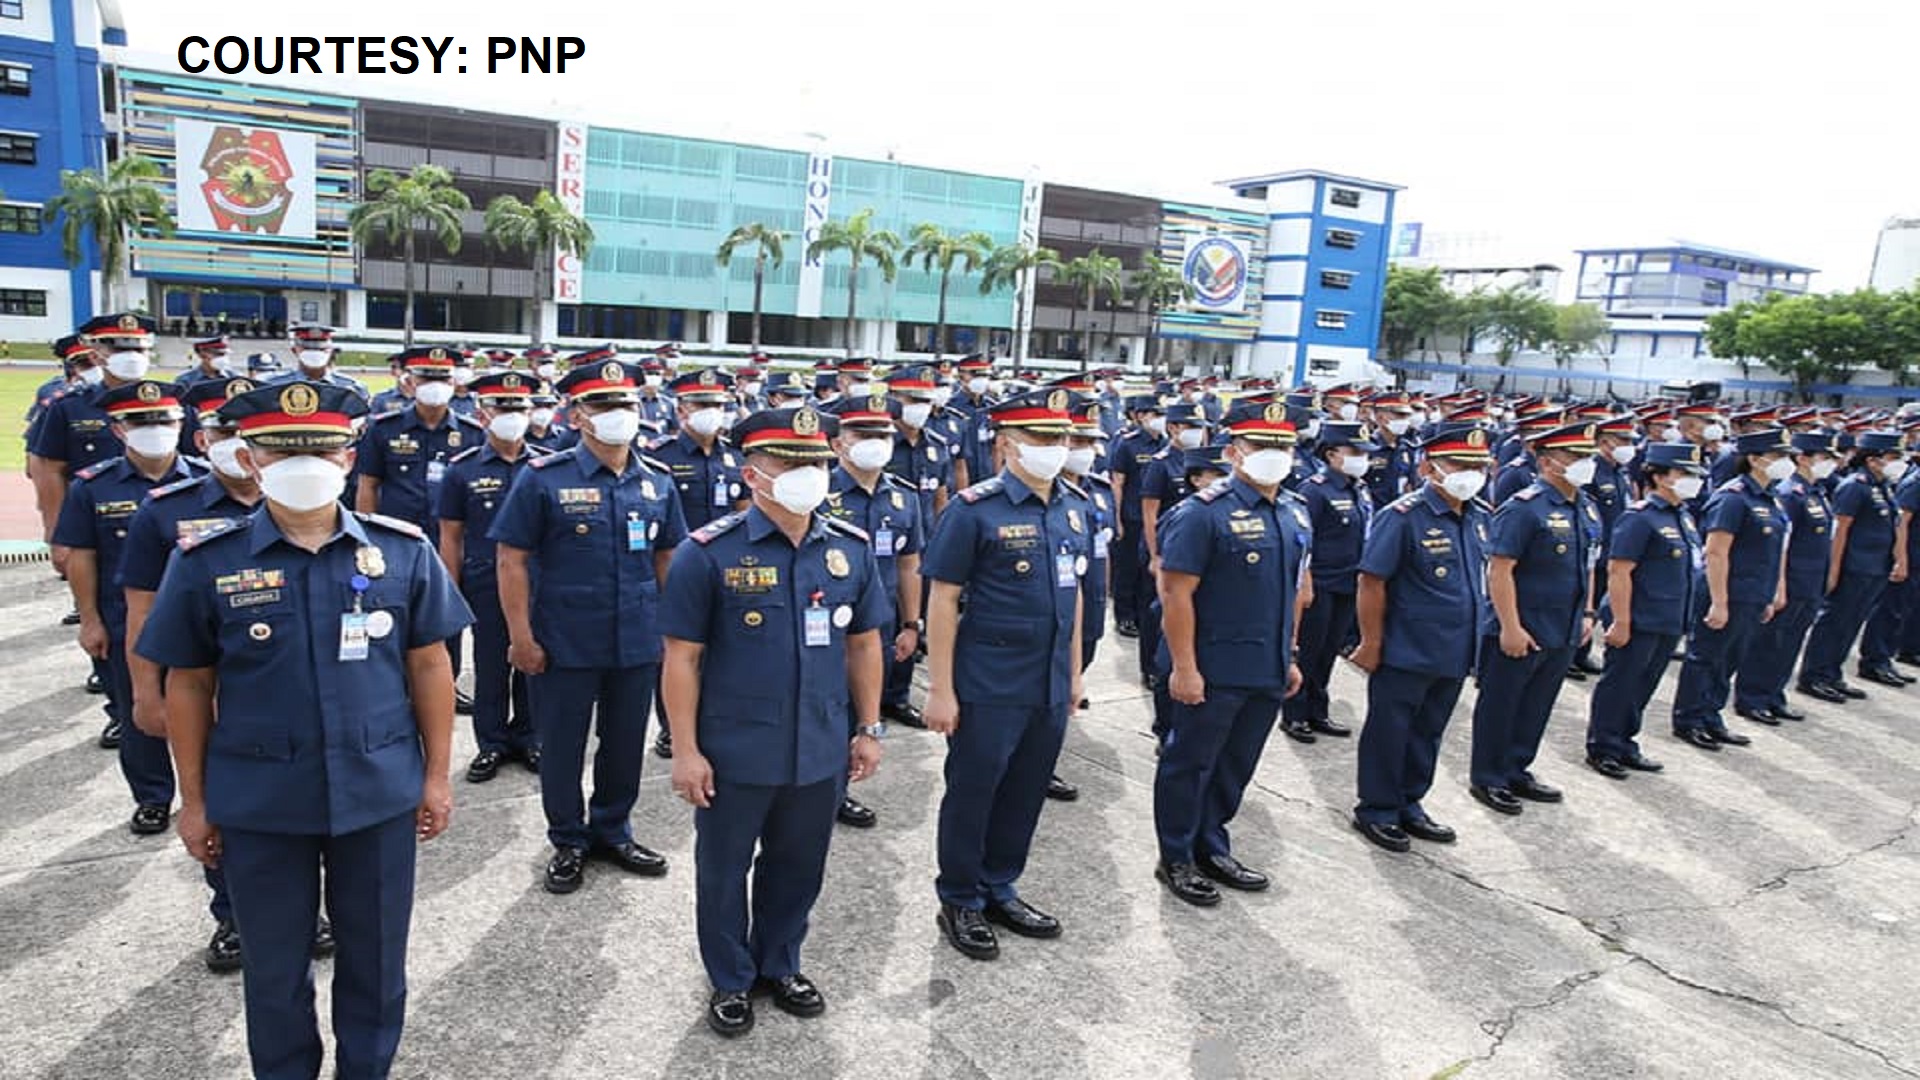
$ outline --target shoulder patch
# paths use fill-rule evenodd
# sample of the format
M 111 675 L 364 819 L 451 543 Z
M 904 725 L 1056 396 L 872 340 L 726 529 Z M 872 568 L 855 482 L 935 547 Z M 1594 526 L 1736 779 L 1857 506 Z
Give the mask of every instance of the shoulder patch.
M 377 424 L 395 417 L 401 416 L 411 409 L 411 404 L 404 404 L 371 416 L 367 421 L 369 425 Z
M 455 418 L 456 424 L 465 424 L 478 430 L 485 430 L 486 426 L 473 415 L 464 413 L 454 412 L 450 414 Z
M 1719 485 L 1715 490 L 1721 492 L 1740 490 L 1742 486 L 1742 478 L 1736 477 Z
M 650 451 L 656 451 L 673 442 L 677 437 L 677 435 L 663 435 L 652 440 L 646 444 L 646 449 Z
M 1306 483 L 1318 485 L 1326 484 L 1328 480 L 1325 472 L 1317 472 L 1307 478 Z
M 1409 513 L 1420 500 L 1422 493 L 1418 490 L 1402 495 L 1391 502 L 1387 507 L 1398 513 L 1405 514 Z
M 74 475 L 76 479 L 91 480 L 110 469 L 118 462 L 125 459 L 116 457 L 97 462 L 77 471 Z
M 248 518 L 221 518 L 208 522 L 205 526 L 196 528 L 191 535 L 180 539 L 177 544 L 179 551 L 190 551 L 225 536 L 234 535 L 245 531 L 252 519 Z
M 656 458 L 641 453 L 639 457 L 640 462 L 649 468 L 659 473 L 672 475 L 672 467 Z
M 746 512 L 740 511 L 725 515 L 692 532 L 689 537 L 704 546 L 740 525 L 746 518 Z
M 173 482 L 156 488 L 150 492 L 148 497 L 152 499 L 159 499 L 185 491 L 197 488 L 200 484 L 203 478 L 197 476 Z
M 416 539 L 425 539 L 425 533 L 420 527 L 404 520 L 380 514 L 356 512 L 356 516 L 361 520 Z
M 870 534 L 863 529 L 845 520 L 831 517 L 825 517 L 821 519 L 828 531 L 841 533 L 858 539 L 863 543 L 870 542 Z
M 1073 482 L 1069 480 L 1063 475 L 1056 478 L 1057 482 L 1067 491 L 1085 501 L 1088 497 L 1085 490 Z
M 1633 500 L 1628 504 L 1627 509 L 1637 511 L 1648 509 L 1650 505 L 1649 501 L 1645 499 Z
M 960 498 L 967 503 L 974 503 L 985 497 L 1001 492 L 1004 488 L 1004 483 L 1001 477 L 996 476 L 972 485 L 958 493 Z
M 1542 489 L 1536 484 L 1531 484 L 1513 494 L 1511 498 L 1521 501 L 1529 501 L 1539 496 Z
M 449 457 L 449 463 L 457 463 L 477 455 L 482 448 L 479 446 L 475 446 L 461 451 Z
M 1212 503 L 1226 493 L 1231 487 L 1231 481 L 1227 479 L 1222 479 L 1216 481 L 1204 489 L 1195 493 L 1193 497 L 1203 502 Z
M 556 450 L 544 456 L 536 457 L 529 461 L 529 466 L 535 469 L 543 469 L 557 462 L 570 459 L 571 455 L 571 450 Z

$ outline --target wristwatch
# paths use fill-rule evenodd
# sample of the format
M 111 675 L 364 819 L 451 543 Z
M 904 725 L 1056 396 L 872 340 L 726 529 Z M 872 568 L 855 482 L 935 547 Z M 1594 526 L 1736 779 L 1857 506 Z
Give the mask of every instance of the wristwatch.
M 905 629 L 909 628 L 924 636 L 926 630 L 926 622 L 924 618 L 920 618 L 904 624 L 902 628 Z
M 863 724 L 858 727 L 857 734 L 862 735 L 878 740 L 882 740 L 886 737 L 887 725 L 883 720 L 872 724 Z

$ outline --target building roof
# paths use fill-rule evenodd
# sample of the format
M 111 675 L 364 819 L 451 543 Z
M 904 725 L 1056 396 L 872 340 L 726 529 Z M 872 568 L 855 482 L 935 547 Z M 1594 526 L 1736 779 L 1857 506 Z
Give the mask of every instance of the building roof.
M 1260 188 L 1287 181 L 1308 178 L 1334 180 L 1377 190 L 1390 191 L 1404 190 L 1403 186 L 1381 181 L 1368 179 L 1318 169 L 1297 169 L 1273 173 L 1220 181 L 1220 185 L 1233 189 L 1238 193 L 1247 189 Z
M 1663 243 L 1644 245 L 1578 249 L 1576 254 L 1587 255 L 1635 253 L 1640 254 L 1676 253 L 1701 254 L 1755 264 L 1771 268 L 1811 274 L 1819 272 L 1816 268 L 1787 262 L 1751 253 L 1678 239 L 1674 239 Z

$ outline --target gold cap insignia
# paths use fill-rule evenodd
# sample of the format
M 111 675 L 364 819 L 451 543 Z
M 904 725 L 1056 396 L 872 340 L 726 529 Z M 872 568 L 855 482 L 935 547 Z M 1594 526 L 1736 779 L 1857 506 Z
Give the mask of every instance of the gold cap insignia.
M 792 422 L 792 429 L 796 435 L 805 436 L 811 436 L 817 434 L 820 429 L 818 414 L 807 408 L 801 408 L 795 412 Z
M 1070 393 L 1062 388 L 1052 392 L 1046 400 L 1046 408 L 1051 411 L 1063 412 L 1068 409 L 1070 401 Z
M 1585 427 L 1584 436 L 1586 440 L 1591 441 L 1595 439 L 1596 435 L 1596 426 L 1590 424 Z
M 132 330 L 136 331 L 140 329 L 140 325 L 137 316 L 130 314 L 123 314 L 118 321 L 118 328 L 122 330 Z
M 870 411 L 878 413 L 888 413 L 888 397 L 883 393 L 875 393 L 870 398 L 869 405 Z
M 135 395 L 141 402 L 151 404 L 161 400 L 163 392 L 159 384 L 151 382 L 140 383 Z
M 717 377 L 715 372 L 711 369 L 705 369 L 700 372 L 698 379 L 699 385 L 706 387 L 711 387 L 717 385 Z
M 505 389 L 517 389 L 522 385 L 520 375 L 509 373 L 503 376 L 501 380 L 501 386 Z
M 1476 429 L 1468 433 L 1467 439 L 1467 443 L 1470 447 L 1481 448 L 1486 445 L 1486 435 L 1484 431 Z
M 601 381 L 611 383 L 620 383 L 626 381 L 625 369 L 617 362 L 608 362 L 602 366 L 600 373 Z
M 224 396 L 229 399 L 257 388 L 251 380 L 238 378 L 229 381 L 225 388 Z
M 1269 422 L 1284 422 L 1286 418 L 1286 406 L 1281 403 L 1271 403 L 1264 409 L 1264 419 Z
M 319 397 L 316 391 L 310 386 L 303 383 L 296 383 L 283 390 L 279 397 L 279 405 L 282 412 L 294 417 L 302 417 L 311 415 L 318 411 Z
M 430 350 L 428 354 L 428 359 L 435 360 L 444 360 L 449 358 L 446 349 L 442 347 L 435 347 Z

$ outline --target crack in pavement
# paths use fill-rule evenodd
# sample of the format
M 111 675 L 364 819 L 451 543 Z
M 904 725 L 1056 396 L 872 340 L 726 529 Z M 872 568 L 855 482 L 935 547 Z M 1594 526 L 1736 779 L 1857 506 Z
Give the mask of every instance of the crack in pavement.
M 1517 1003 L 1507 1008 L 1500 1016 L 1479 1022 L 1479 1028 L 1493 1040 L 1484 1052 L 1453 1063 L 1441 1071 L 1438 1076 L 1457 1077 L 1475 1062 L 1490 1062 L 1495 1058 L 1523 1013 L 1542 1011 L 1556 1007 L 1569 999 L 1582 987 L 1630 963 L 1630 960 L 1605 968 L 1596 968 L 1580 971 L 1563 979 L 1548 991 L 1547 995 L 1538 1001 Z

